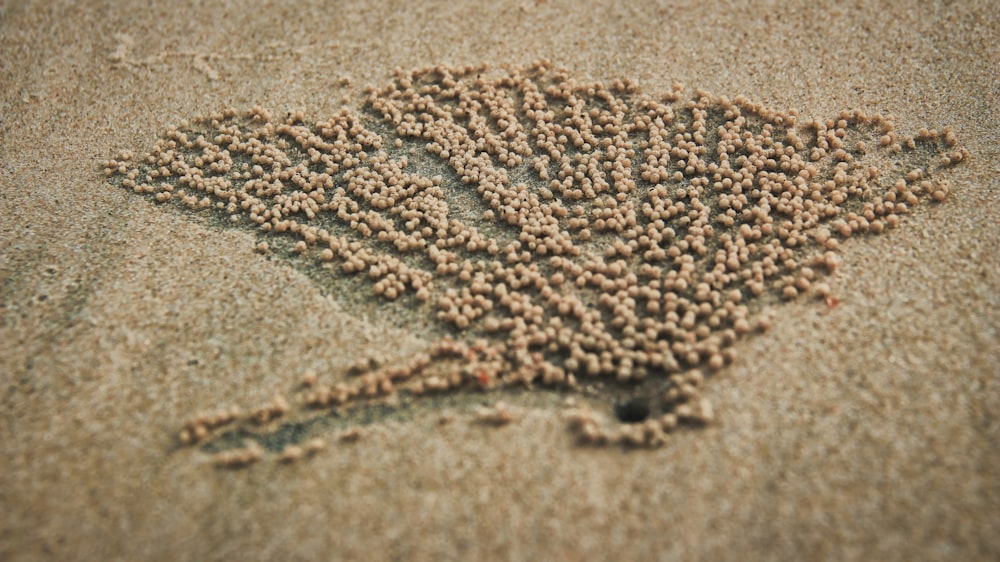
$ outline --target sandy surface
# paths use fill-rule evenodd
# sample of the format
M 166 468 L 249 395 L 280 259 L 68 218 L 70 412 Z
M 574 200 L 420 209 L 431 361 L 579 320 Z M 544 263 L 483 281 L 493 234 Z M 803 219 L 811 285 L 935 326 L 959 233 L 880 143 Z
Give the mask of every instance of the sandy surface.
M 378 6 L 245 3 L 150 7 L 142 3 L 0 3 L 0 559 L 170 560 L 263 559 L 669 559 L 994 560 L 1000 557 L 1000 338 L 1000 15 L 989 2 L 867 4 L 858 8 L 782 2 L 751 10 L 741 3 L 698 1 L 659 9 L 644 2 L 583 4 L 553 1 L 517 3 L 396 2 Z M 900 131 L 951 125 L 973 158 L 952 172 L 953 195 L 942 205 L 923 208 L 894 232 L 844 243 L 842 265 L 830 280 L 841 302 L 835 309 L 806 300 L 779 307 L 772 331 L 739 343 L 739 358 L 705 387 L 719 418 L 705 430 L 676 433 L 665 448 L 649 451 L 577 447 L 566 432 L 558 399 L 508 399 L 524 412 L 516 424 L 497 429 L 469 423 L 467 407 L 417 407 L 404 419 L 375 420 L 356 444 L 337 444 L 309 461 L 281 467 L 271 459 L 243 471 L 217 471 L 200 448 L 178 448 L 176 434 L 186 417 L 221 404 L 253 405 L 292 388 L 303 371 L 345 369 L 359 352 L 405 358 L 427 342 L 376 313 L 352 314 L 289 263 L 256 255 L 252 232 L 216 229 L 104 184 L 99 162 L 124 149 L 142 152 L 170 124 L 230 105 L 331 112 L 369 83 L 384 84 L 393 70 L 434 64 L 523 63 L 546 57 L 584 79 L 636 78 L 647 92 L 666 92 L 674 81 L 808 115 L 830 116 L 849 108 L 894 114 Z M 296 304 L 280 315 L 267 312 L 279 302 Z M 442 412 L 456 420 L 440 426 Z

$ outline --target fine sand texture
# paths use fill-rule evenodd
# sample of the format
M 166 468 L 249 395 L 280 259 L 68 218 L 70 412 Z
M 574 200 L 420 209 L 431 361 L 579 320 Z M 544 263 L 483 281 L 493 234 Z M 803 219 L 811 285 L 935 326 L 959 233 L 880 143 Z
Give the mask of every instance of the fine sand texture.
M 1000 560 L 1000 102 L 1000 14 L 992 2 L 764 2 L 440 2 L 430 1 L 373 3 L 0 2 L 0 560 L 620 559 L 625 560 Z M 581 82 L 631 80 L 653 97 L 678 85 L 834 121 L 844 110 L 891 116 L 900 135 L 950 128 L 967 157 L 940 173 L 950 186 L 944 202 L 921 202 L 884 233 L 841 239 L 828 298 L 769 299 L 770 330 L 736 339 L 730 357 L 698 390 L 715 412 L 710 423 L 683 425 L 655 447 L 581 444 L 566 417 L 587 407 L 614 426 L 613 405 L 629 387 L 464 389 L 417 398 L 403 391 L 355 408 L 307 410 L 302 377 L 333 382 L 370 357 L 385 368 L 409 364 L 442 335 L 442 326 L 416 308 L 361 296 L 353 285 L 324 282 L 336 272 L 308 265 L 281 248 L 283 238 L 221 224 L 206 214 L 137 194 L 105 176 L 105 164 L 126 151 L 141 157 L 174 125 L 229 108 L 265 107 L 279 117 L 301 110 L 314 122 L 342 110 L 359 111 L 370 86 L 390 85 L 396 68 L 527 65 L 544 59 Z M 215 423 L 193 416 L 235 407 L 280 419 L 258 425 L 229 423 L 193 446 L 180 433 Z

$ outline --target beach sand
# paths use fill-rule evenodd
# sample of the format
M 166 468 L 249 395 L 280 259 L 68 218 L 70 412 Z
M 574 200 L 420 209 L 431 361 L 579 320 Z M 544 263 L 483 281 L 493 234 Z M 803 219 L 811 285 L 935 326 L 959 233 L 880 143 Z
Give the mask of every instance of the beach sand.
M 1000 15 L 991 2 L 780 3 L 694 2 L 657 7 L 645 2 L 425 2 L 360 5 L 249 3 L 3 2 L 0 11 L 0 560 L 446 559 L 997 560 L 1000 556 Z M 271 457 L 244 470 L 217 470 L 205 449 L 179 446 L 176 434 L 190 416 L 223 405 L 252 406 L 293 391 L 303 372 L 347 369 L 360 354 L 401 361 L 427 346 L 427 338 L 372 310 L 352 310 L 288 261 L 260 256 L 250 230 L 223 230 L 105 183 L 100 163 L 125 149 L 142 155 L 169 125 L 228 106 L 328 114 L 362 99 L 364 85 L 388 83 L 393 69 L 439 64 L 525 64 L 544 58 L 586 80 L 636 79 L 646 93 L 667 92 L 676 83 L 826 118 L 847 109 L 894 115 L 900 132 L 950 126 L 972 157 L 948 173 L 954 189 L 945 203 L 923 206 L 884 236 L 854 237 L 841 245 L 842 264 L 829 280 L 840 305 L 805 299 L 777 306 L 771 330 L 737 343 L 738 358 L 704 385 L 717 417 L 709 427 L 674 433 L 664 448 L 578 447 L 566 428 L 562 395 L 521 392 L 501 395 L 521 413 L 515 423 L 497 428 L 471 422 L 471 406 L 497 400 L 486 392 L 408 409 L 405 415 L 367 418 L 355 443 L 335 441 L 313 458 L 282 466 Z M 333 427 L 314 429 L 321 438 L 336 435 Z

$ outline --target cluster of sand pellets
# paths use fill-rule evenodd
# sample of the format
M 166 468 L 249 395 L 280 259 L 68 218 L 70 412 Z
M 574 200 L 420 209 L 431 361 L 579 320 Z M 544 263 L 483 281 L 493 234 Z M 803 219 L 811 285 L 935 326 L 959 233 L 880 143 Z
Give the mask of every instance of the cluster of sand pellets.
M 575 389 L 600 381 L 608 386 L 643 389 L 646 401 L 618 418 L 639 423 L 610 428 L 591 412 L 574 412 L 570 423 L 585 442 L 656 445 L 680 424 L 708 422 L 713 413 L 699 391 L 706 377 L 734 361 L 734 342 L 752 332 L 768 327 L 768 305 L 805 296 L 833 299 L 824 277 L 836 267 L 842 240 L 893 230 L 918 204 L 945 200 L 950 186 L 938 173 L 968 158 L 950 130 L 922 130 L 909 137 L 895 131 L 892 117 L 847 111 L 823 120 L 767 109 L 740 96 L 731 99 L 677 86 L 663 97 L 644 94 L 632 82 L 584 83 L 542 61 L 526 67 L 436 67 L 402 72 L 383 89 L 367 88 L 364 104 L 312 123 L 300 111 L 279 117 L 257 106 L 246 113 L 230 109 L 171 128 L 141 158 L 125 153 L 104 165 L 113 182 L 162 203 L 215 211 L 230 224 L 259 230 L 258 252 L 269 253 L 276 242 L 338 276 L 357 276 L 373 300 L 405 302 L 414 317 L 435 319 L 444 335 L 406 364 L 377 366 L 363 360 L 355 376 L 327 386 L 309 377 L 300 407 L 324 409 L 398 396 L 518 386 Z

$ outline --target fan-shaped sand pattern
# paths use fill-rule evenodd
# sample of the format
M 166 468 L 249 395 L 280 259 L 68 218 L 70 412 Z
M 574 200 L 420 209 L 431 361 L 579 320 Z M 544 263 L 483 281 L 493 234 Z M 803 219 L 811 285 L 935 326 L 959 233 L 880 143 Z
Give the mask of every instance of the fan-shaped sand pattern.
M 262 254 L 287 239 L 301 259 L 330 265 L 329 275 L 361 277 L 373 300 L 402 302 L 415 316 L 435 319 L 443 336 L 407 364 L 376 367 L 361 362 L 356 377 L 328 387 L 309 374 L 302 407 L 320 409 L 377 401 L 386 397 L 520 386 L 575 389 L 594 380 L 637 390 L 642 398 L 619 407 L 620 420 L 645 422 L 609 428 L 587 410 L 570 419 L 585 442 L 657 445 L 679 424 L 711 421 L 711 408 L 698 392 L 707 375 L 733 361 L 735 341 L 768 325 L 764 305 L 805 295 L 830 296 L 822 277 L 836 267 L 840 242 L 846 237 L 885 233 L 923 201 L 944 201 L 950 188 L 939 172 L 968 158 L 949 131 L 921 131 L 911 138 L 895 133 L 892 119 L 846 111 L 830 119 L 813 119 L 699 91 L 652 97 L 625 80 L 610 85 L 582 83 L 544 62 L 525 67 L 429 68 L 398 74 L 388 87 L 370 91 L 360 110 L 347 109 L 310 126 L 301 113 L 279 119 L 259 107 L 245 113 L 228 110 L 170 130 L 140 159 L 127 154 L 105 164 L 114 184 L 193 211 L 213 209 L 234 226 L 258 229 Z M 264 425 L 297 409 L 281 398 L 246 414 L 237 411 L 195 416 L 180 435 L 187 444 L 210 439 L 216 428 L 234 423 Z M 221 459 L 226 466 L 251 463 L 261 454 L 254 448 Z M 483 414 L 485 420 L 508 422 L 511 412 L 502 406 Z

